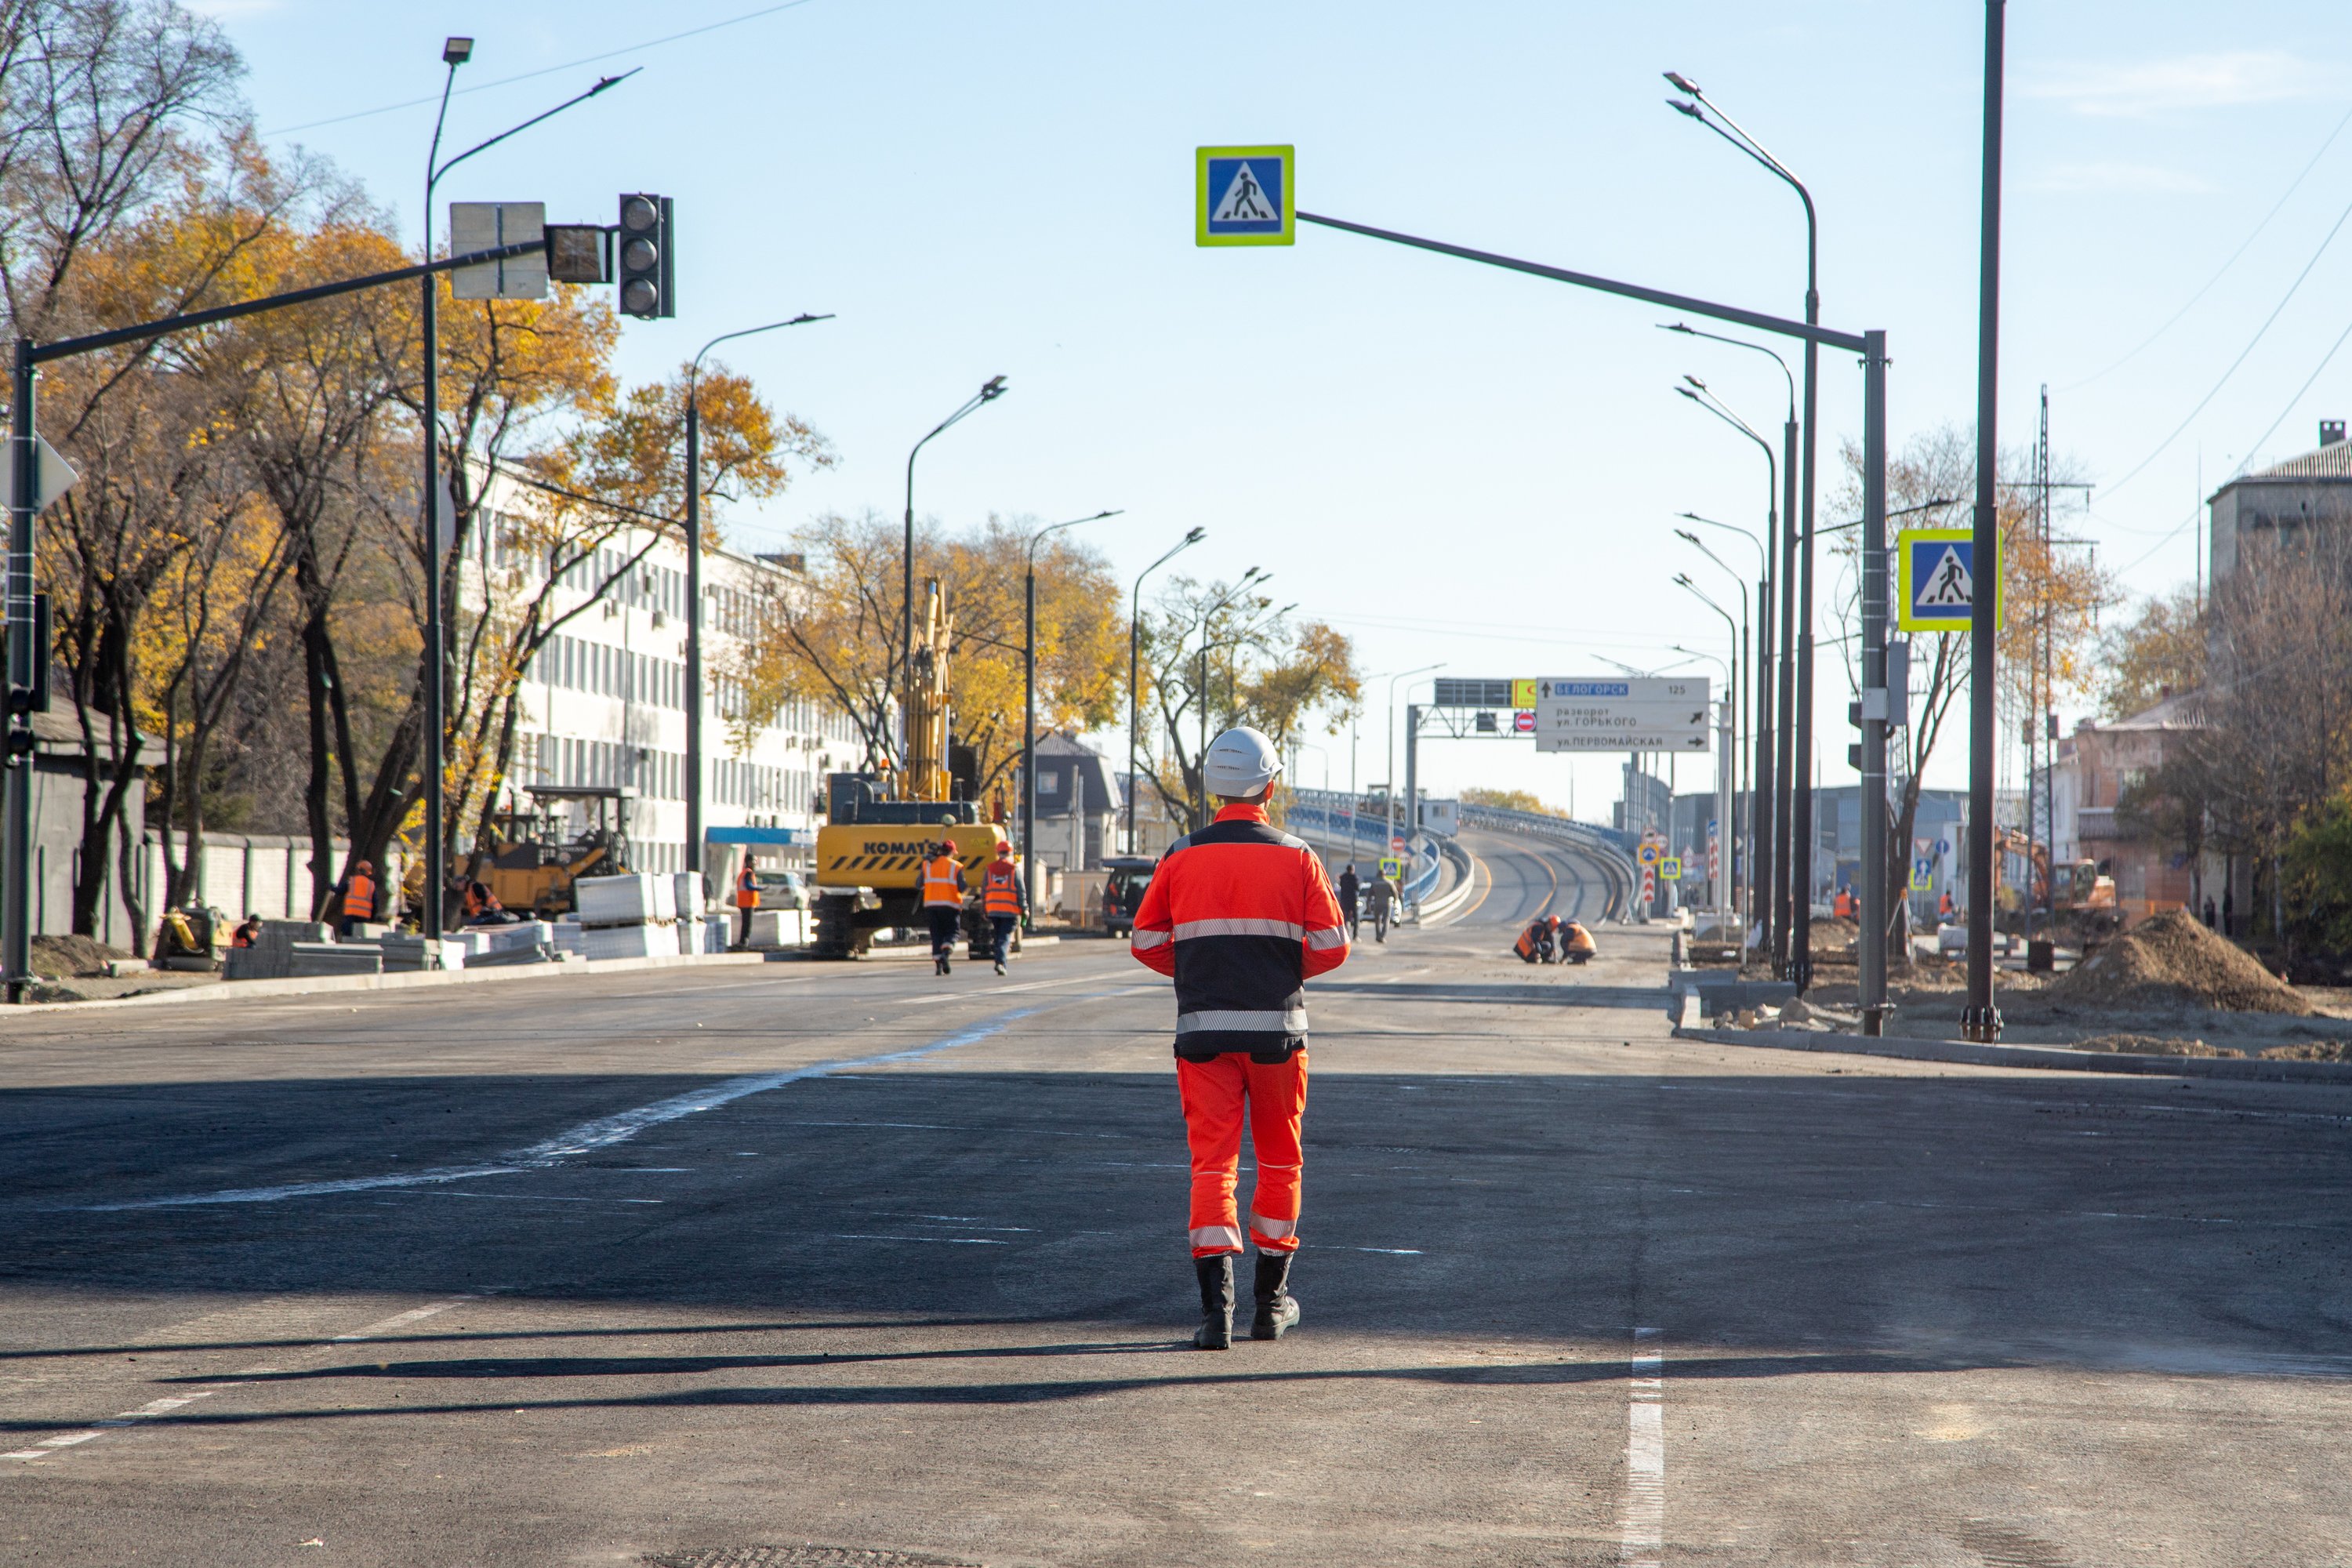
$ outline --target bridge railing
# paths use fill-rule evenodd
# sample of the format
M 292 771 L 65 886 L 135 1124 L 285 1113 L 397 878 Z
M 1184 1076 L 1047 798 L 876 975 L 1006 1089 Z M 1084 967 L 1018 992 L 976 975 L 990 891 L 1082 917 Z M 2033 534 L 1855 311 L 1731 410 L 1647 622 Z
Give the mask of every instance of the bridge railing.
M 1465 803 L 1460 807 L 1461 821 L 1466 826 L 1570 844 L 1585 851 L 1601 865 L 1609 886 L 1605 918 L 1617 918 L 1631 905 L 1639 879 L 1626 836 L 1614 830 L 1549 815 Z

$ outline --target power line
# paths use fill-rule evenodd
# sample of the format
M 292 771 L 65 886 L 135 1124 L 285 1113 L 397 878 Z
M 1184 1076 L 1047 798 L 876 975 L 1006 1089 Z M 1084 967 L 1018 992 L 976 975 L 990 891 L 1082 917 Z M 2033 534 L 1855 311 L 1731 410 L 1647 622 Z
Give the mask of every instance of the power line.
M 452 96 L 483 92 L 714 32 L 810 4 L 813 0 L 783 0 L 778 3 L 706 25 L 541 68 L 457 89 Z M 264 132 L 265 136 L 284 136 L 311 129 L 339 124 L 436 102 L 440 95 L 436 94 Z
M 2170 330 L 2210 290 L 2252 246 L 2295 193 L 2352 120 L 2352 110 L 2347 110 L 2285 191 L 2242 242 L 2200 288 L 2193 293 L 2175 313 L 2137 345 L 2102 370 L 2055 390 L 2062 395 L 2089 385 L 2130 362 Z
M 2352 215 L 2352 203 L 2347 205 L 2316 250 L 2260 328 L 2210 390 L 2183 420 L 2157 447 L 2119 479 L 2105 487 L 2105 493 L 2110 497 L 2155 461 L 2195 421 L 2249 356 L 2294 297 Z

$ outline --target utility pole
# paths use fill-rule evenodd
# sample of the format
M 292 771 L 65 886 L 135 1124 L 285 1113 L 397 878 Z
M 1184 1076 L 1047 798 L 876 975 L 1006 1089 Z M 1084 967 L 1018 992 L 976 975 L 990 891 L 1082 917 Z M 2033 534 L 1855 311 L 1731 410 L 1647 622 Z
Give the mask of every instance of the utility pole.
M 1992 942 L 1994 932 L 1994 774 L 1997 742 L 1996 612 L 2001 567 L 1997 505 L 1997 363 L 2005 0 L 1987 0 L 1984 53 L 1976 481 L 1972 549 L 1975 582 L 1969 631 L 1970 675 L 1969 874 L 1968 1004 L 1961 1021 L 1964 1039 L 1979 1043 L 1998 1042 L 2002 1026 L 1994 994 Z

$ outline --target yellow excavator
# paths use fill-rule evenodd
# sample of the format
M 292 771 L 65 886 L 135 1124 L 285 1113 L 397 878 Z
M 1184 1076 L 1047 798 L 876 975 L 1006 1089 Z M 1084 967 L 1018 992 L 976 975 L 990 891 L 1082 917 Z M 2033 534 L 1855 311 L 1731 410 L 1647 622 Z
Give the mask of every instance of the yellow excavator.
M 969 885 L 962 923 L 972 958 L 981 959 L 989 931 L 977 897 L 984 868 L 1011 846 L 996 823 L 982 821 L 977 802 L 961 798 L 950 769 L 949 648 L 954 626 L 936 578 L 926 582 L 927 607 L 904 707 L 908 755 L 904 769 L 827 774 L 827 823 L 816 835 L 813 950 L 817 958 L 847 959 L 865 953 L 877 930 L 919 927 L 925 922 L 920 905 L 922 865 L 942 839 L 952 843 Z

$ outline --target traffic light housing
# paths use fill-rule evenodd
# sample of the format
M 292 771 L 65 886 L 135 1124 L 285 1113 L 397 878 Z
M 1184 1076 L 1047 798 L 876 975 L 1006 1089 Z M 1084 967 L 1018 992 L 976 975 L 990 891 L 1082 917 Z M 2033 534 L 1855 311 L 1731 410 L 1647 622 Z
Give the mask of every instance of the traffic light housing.
M 617 275 L 622 312 L 644 320 L 666 319 L 675 316 L 672 199 L 646 194 L 626 194 L 619 199 Z

